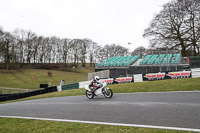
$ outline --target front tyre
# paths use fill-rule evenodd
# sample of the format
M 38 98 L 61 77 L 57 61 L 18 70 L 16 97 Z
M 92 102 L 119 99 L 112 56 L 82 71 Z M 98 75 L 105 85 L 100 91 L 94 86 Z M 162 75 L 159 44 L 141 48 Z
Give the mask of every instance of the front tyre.
M 103 94 L 105 94 L 103 95 L 107 98 L 111 98 L 113 95 L 113 93 L 111 89 L 105 89 Z
M 86 94 L 87 98 L 92 99 L 93 99 L 94 95 L 95 94 L 90 91 L 86 90 Z

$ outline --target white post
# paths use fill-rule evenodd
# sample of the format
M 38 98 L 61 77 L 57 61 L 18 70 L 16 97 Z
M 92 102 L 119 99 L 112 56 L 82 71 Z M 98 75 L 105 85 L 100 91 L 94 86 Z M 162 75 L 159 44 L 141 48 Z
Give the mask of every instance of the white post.
M 57 86 L 57 91 L 62 91 L 62 87 L 64 84 L 64 80 L 61 80 L 60 84 L 61 85 Z

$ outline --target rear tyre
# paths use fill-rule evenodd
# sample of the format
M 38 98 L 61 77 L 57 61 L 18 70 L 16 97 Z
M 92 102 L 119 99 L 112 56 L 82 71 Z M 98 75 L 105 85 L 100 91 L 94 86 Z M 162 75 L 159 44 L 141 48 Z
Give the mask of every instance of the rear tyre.
M 111 98 L 113 95 L 113 93 L 111 89 L 105 89 L 103 94 L 105 94 L 103 95 L 107 98 Z
M 86 90 L 86 97 L 90 99 L 93 99 L 94 95 L 95 94 L 90 91 Z

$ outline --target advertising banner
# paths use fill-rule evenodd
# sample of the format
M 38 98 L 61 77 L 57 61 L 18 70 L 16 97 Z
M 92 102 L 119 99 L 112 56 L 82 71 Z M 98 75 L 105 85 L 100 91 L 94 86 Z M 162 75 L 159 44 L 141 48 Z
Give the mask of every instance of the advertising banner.
M 187 78 L 191 76 L 191 71 L 181 71 L 179 72 L 168 72 L 170 73 L 166 74 L 167 76 L 173 78 L 171 79 L 180 78 Z
M 124 83 L 128 82 L 132 82 L 133 78 L 134 77 L 119 77 L 121 78 L 116 78 L 116 80 L 115 81 L 119 83 L 123 83 L 126 82 Z
M 113 78 L 108 78 L 110 79 L 101 79 L 100 82 L 102 83 L 106 82 L 108 84 L 112 84 L 114 80 Z
M 165 77 L 165 73 L 151 73 L 149 74 L 145 74 L 147 75 L 143 76 L 149 80 L 155 80 L 164 79 Z

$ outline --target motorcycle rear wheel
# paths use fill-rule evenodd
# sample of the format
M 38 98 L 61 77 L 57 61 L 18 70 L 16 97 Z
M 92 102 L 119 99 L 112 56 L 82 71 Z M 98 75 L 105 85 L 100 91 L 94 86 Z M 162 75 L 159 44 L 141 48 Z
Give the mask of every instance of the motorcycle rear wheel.
M 108 89 L 103 92 L 105 93 L 103 93 L 106 98 L 111 98 L 113 95 L 113 93 L 111 89 Z
M 94 93 L 90 91 L 86 90 L 86 97 L 90 99 L 93 99 L 94 95 Z

